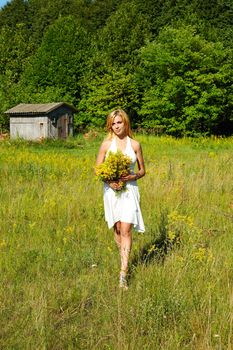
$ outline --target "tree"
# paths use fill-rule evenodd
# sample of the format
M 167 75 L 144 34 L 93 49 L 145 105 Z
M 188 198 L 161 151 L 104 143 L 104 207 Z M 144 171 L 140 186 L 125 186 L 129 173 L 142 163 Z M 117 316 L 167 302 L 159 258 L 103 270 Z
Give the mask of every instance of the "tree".
M 98 32 L 97 40 L 96 42 L 97 56 L 104 64 L 114 66 L 125 66 L 129 69 L 136 64 L 137 61 L 138 51 L 143 44 L 150 38 L 150 35 L 148 27 L 147 18 L 141 14 L 132 0 L 130 3 L 123 3 L 108 19 L 104 28 Z
M 232 60 L 233 40 L 231 20 L 233 9 L 233 3 L 229 0 L 198 1 L 174 0 L 83 0 L 11 0 L 0 12 L 0 113 L 19 102 L 45 102 L 65 100 L 80 107 L 81 125 L 102 125 L 106 112 L 118 105 L 127 109 L 134 125 L 161 128 L 174 135 L 206 133 L 232 133 Z
M 17 24 L 23 23 L 27 24 L 29 19 L 28 15 L 29 13 L 29 6 L 28 1 L 22 0 L 12 0 L 7 2 L 5 6 L 0 10 L 0 28 L 2 27 L 6 27 L 6 26 L 12 29 L 16 28 Z
M 149 37 L 148 26 L 145 17 L 141 15 L 134 3 L 130 3 L 122 4 L 108 19 L 105 27 L 100 30 L 92 42 L 91 56 L 89 61 L 89 65 L 83 79 L 83 85 L 79 109 L 80 109 L 79 118 L 80 127 L 84 127 L 87 125 L 104 126 L 106 115 L 111 109 L 118 107 L 125 108 L 131 116 L 135 116 L 135 110 L 137 102 L 136 89 L 133 76 L 138 58 L 138 53 L 141 46 Z
M 110 16 L 115 13 L 118 8 L 124 0 L 84 0 L 85 6 L 81 9 L 83 9 L 82 13 L 82 17 L 84 21 L 83 25 L 84 25 L 86 29 L 90 30 L 91 32 L 95 32 L 105 27 L 107 21 Z M 77 15 L 80 19 L 80 5 L 76 12 L 76 17 Z
M 5 26 L 0 29 L 0 53 L 1 51 L 0 60 L 0 102 L 1 100 L 0 109 L 0 122 L 1 128 L 6 129 L 9 127 L 9 121 L 3 113 L 9 108 L 14 105 L 17 99 L 16 96 L 16 87 L 27 64 L 32 51 L 33 46 L 30 39 L 30 36 L 28 36 L 28 31 L 24 23 L 18 23 L 15 28 L 15 32 L 11 27 Z
M 188 27 L 176 29 L 171 27 L 167 27 L 161 31 L 157 40 L 146 45 L 141 51 L 141 67 L 137 77 L 143 92 L 142 103 L 142 107 L 139 113 L 143 119 L 142 126 L 147 127 L 161 127 L 168 133 L 176 136 L 183 135 L 192 135 L 233 132 L 232 103 L 233 97 L 232 84 L 232 50 L 225 48 L 221 42 L 216 43 L 208 42 L 195 32 L 194 27 Z
M 80 129 L 89 126 L 104 126 L 107 113 L 116 108 L 124 108 L 130 115 L 134 109 L 135 99 L 135 86 L 132 74 L 126 72 L 125 68 L 115 69 L 112 68 L 102 76 L 104 77 L 97 77 L 94 79 L 89 81 L 86 88 L 86 92 L 83 93 L 82 98 L 79 104 L 79 117 L 75 127 Z
M 38 50 L 23 74 L 21 82 L 21 88 L 24 87 L 28 93 L 28 95 L 38 97 L 43 90 L 48 90 L 51 98 L 53 97 L 52 91 L 54 91 L 54 97 L 59 96 L 62 91 L 64 95 L 68 95 L 73 100 L 68 102 L 76 102 L 80 97 L 80 92 L 81 88 L 80 84 L 80 80 L 84 70 L 88 55 L 89 41 L 89 37 L 87 33 L 79 24 L 74 17 L 71 16 L 67 17 L 61 17 L 52 25 L 48 29 Z M 59 94 L 56 93 L 60 90 Z
M 18 23 L 15 28 L 15 30 L 7 26 L 2 27 L 0 30 L 0 53 L 1 51 L 0 60 L 0 74 L 5 74 L 5 72 L 10 71 L 11 73 L 11 82 L 18 82 L 20 78 L 22 72 L 23 72 L 31 54 L 33 45 L 28 35 L 28 31 L 24 23 Z

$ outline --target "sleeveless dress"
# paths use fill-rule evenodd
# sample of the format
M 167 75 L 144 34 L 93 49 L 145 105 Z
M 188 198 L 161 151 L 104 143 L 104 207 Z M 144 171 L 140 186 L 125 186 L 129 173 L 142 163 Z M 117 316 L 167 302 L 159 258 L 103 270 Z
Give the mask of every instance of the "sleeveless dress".
M 119 221 L 133 224 L 134 229 L 139 232 L 144 232 L 145 229 L 140 207 L 140 197 L 138 187 L 136 181 L 128 181 L 126 184 L 126 190 L 116 195 L 115 191 L 106 183 L 104 183 L 104 202 L 105 220 L 107 221 L 109 229 L 113 227 L 115 223 Z M 133 174 L 134 172 L 134 168 L 137 160 L 136 155 L 132 147 L 130 138 L 127 135 L 127 140 L 126 147 L 123 153 L 129 156 L 133 160 L 130 167 Z M 114 138 L 107 152 L 106 157 L 110 151 L 115 152 L 117 151 L 117 147 L 116 138 Z

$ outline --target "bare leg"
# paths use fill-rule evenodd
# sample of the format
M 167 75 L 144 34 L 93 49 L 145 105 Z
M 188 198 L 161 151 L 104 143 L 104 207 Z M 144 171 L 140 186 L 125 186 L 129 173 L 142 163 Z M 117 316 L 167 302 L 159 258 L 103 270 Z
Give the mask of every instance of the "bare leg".
M 120 253 L 121 261 L 120 283 L 120 287 L 126 289 L 128 289 L 126 276 L 127 274 L 129 258 L 130 253 L 132 244 L 132 234 L 131 232 L 132 224 L 128 223 L 120 222 L 120 221 L 114 224 L 114 238 Z
M 114 239 L 119 250 L 119 251 L 121 255 L 121 234 L 120 230 L 121 224 L 122 223 L 118 222 L 116 224 L 115 222 L 114 229 Z
M 121 251 L 120 249 L 121 255 L 121 271 L 123 271 L 126 273 L 127 273 L 128 267 L 129 257 L 132 245 L 132 231 L 131 233 L 132 224 L 128 223 L 121 222 L 120 226 L 121 244 Z

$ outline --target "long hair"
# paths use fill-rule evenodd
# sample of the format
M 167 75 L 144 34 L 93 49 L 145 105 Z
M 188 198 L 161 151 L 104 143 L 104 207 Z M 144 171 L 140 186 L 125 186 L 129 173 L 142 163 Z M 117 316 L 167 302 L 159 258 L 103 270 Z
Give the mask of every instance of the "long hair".
M 127 136 L 131 137 L 132 139 L 132 132 L 129 118 L 127 114 L 124 110 L 120 109 L 117 109 L 113 111 L 107 116 L 106 127 L 108 134 L 107 139 L 112 139 L 114 134 L 112 127 L 113 121 L 115 117 L 121 117 L 125 127 Z

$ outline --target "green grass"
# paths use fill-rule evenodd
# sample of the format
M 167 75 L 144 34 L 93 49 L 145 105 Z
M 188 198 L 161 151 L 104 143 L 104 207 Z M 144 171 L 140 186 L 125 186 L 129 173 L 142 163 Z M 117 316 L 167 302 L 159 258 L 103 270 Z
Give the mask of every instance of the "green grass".
M 232 286 L 233 274 L 233 180 L 233 139 L 180 139 L 140 135 L 136 137 L 142 144 L 148 175 L 139 181 L 142 208 L 146 229 L 146 234 L 133 233 L 133 250 L 131 255 L 130 286 L 128 291 L 122 293 L 118 288 L 118 274 L 120 263 L 112 232 L 108 230 L 104 221 L 102 197 L 102 185 L 94 179 L 93 168 L 100 143 L 104 135 L 91 136 L 85 139 L 81 136 L 66 141 L 46 141 L 39 143 L 7 140 L 0 143 L 0 264 L 1 287 L 0 306 L 0 348 L 16 350 L 27 349 L 98 349 L 135 350 L 139 349 L 178 350 L 189 349 L 207 350 L 211 349 L 231 350 L 233 346 L 233 290 Z

